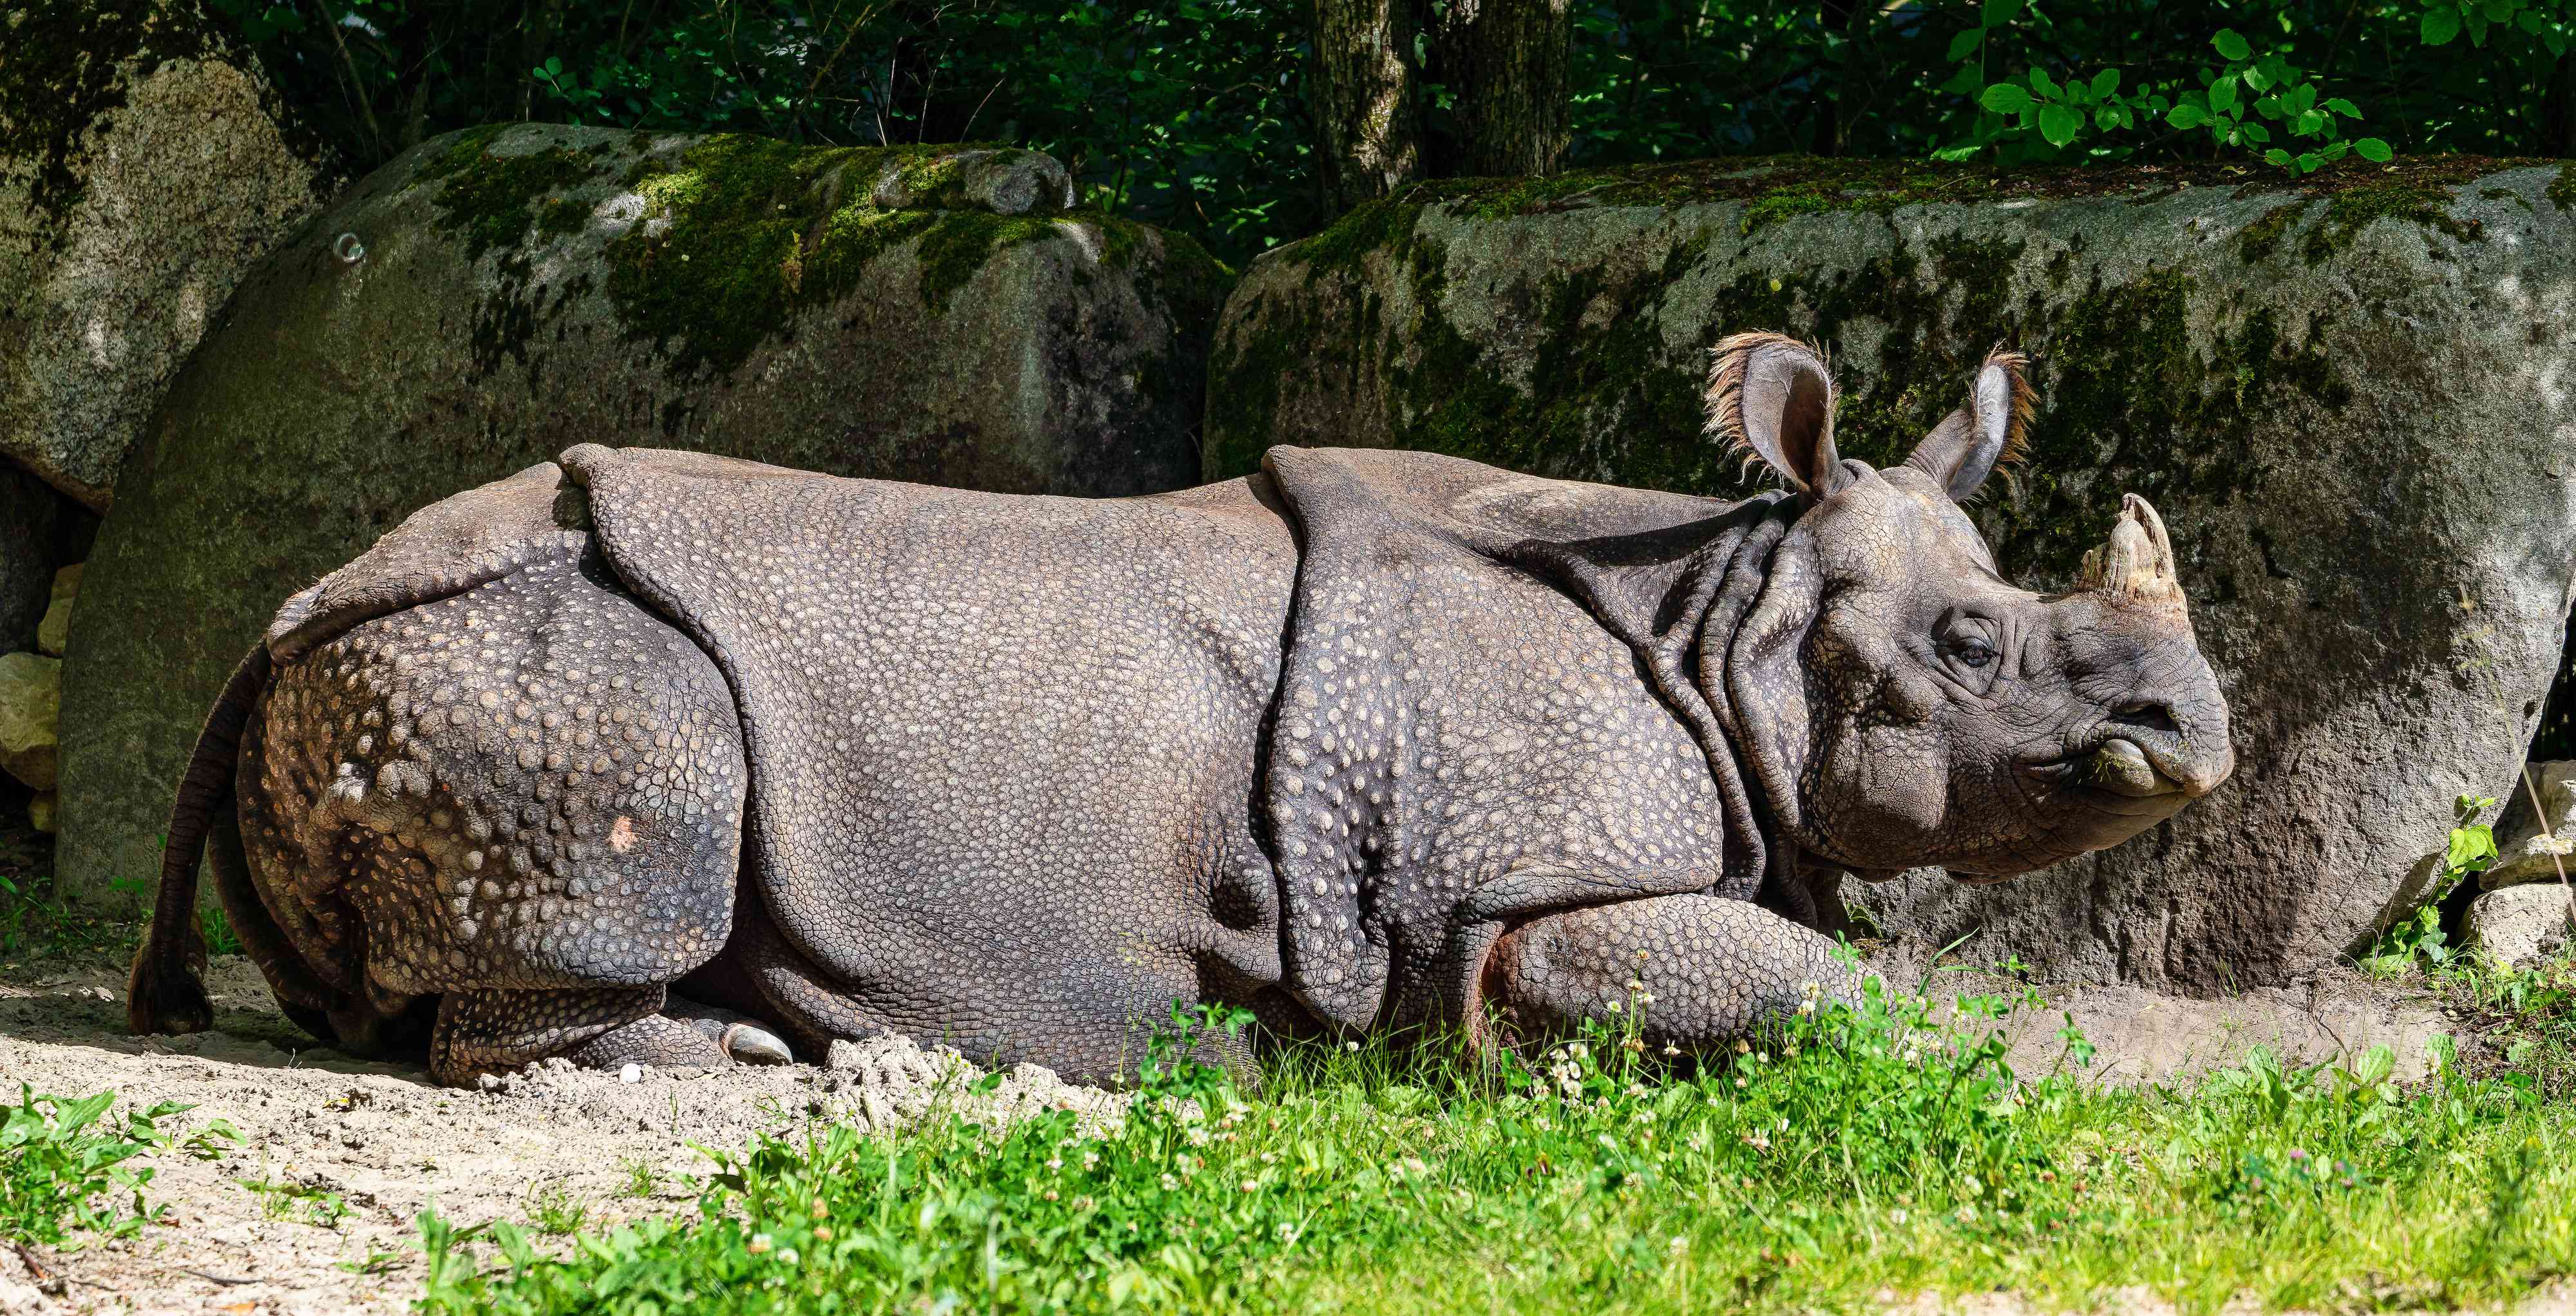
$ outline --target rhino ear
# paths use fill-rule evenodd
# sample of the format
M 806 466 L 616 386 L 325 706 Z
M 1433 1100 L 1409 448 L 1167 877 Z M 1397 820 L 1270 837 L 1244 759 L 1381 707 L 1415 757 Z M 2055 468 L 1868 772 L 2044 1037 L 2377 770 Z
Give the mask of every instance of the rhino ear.
M 1981 368 L 1972 387 L 1969 405 L 1951 413 L 1909 455 L 1905 464 L 1933 478 L 1957 504 L 1970 501 L 1995 468 L 2021 460 L 2034 394 L 2025 376 L 2027 357 L 1997 346 Z
M 1817 351 L 1782 334 L 1749 333 L 1730 336 L 1715 347 L 1707 395 L 1707 433 L 1760 458 L 1800 493 L 1815 494 L 1828 491 L 1838 460 L 1832 432 L 1837 394 L 1826 363 Z

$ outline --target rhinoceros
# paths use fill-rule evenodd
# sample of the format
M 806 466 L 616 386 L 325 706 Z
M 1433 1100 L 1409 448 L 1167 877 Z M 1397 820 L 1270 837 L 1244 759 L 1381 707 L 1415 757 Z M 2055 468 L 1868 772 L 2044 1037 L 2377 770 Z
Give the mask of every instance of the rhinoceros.
M 1707 393 L 1709 430 L 1776 472 L 1779 488 L 1736 502 L 1527 476 L 1429 452 L 1272 448 L 1259 475 L 1161 496 L 1101 500 L 999 495 L 817 475 L 687 452 L 576 446 L 554 461 L 427 507 L 284 607 L 217 701 L 177 792 L 156 912 L 132 973 L 131 1026 L 177 1032 L 208 1026 L 193 900 L 202 856 L 236 932 L 293 1020 L 358 1053 L 425 1049 L 434 1076 L 458 1084 L 555 1056 L 588 1066 L 778 1060 L 886 1031 L 1105 1083 L 1131 1076 L 1149 1028 L 1190 1002 L 1248 1009 L 1258 1038 L 1434 1026 L 1505 1047 L 1648 998 L 1647 1043 L 1704 1054 L 1779 1011 L 1853 988 L 1827 927 L 1837 881 L 1941 864 L 1966 881 L 2002 878 L 2128 839 L 2219 784 L 2233 769 L 2227 708 L 2194 637 L 2162 520 L 2133 495 L 2071 592 L 2045 597 L 2009 586 L 1961 504 L 2019 450 L 2032 405 L 2023 357 L 1999 350 L 1974 371 L 1965 403 L 1889 470 L 1838 456 L 1833 378 L 1818 352 L 1777 334 L 1719 343 Z M 1213 1042 L 1222 1060 L 1258 1068 L 1240 1037 Z

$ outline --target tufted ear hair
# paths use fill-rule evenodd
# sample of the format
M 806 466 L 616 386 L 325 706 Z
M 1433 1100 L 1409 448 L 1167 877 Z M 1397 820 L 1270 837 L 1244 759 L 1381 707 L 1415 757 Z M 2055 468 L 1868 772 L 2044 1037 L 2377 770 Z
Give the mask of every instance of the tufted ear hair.
M 1995 469 L 2022 459 L 2027 426 L 2034 407 L 2034 393 L 2026 378 L 2027 357 L 1998 345 L 1989 355 L 1973 382 L 1968 405 L 1950 414 L 1924 438 L 1906 460 L 1906 465 L 1926 474 L 1945 489 L 1955 503 L 1966 504 Z
M 1777 333 L 1748 333 L 1729 336 L 1715 347 L 1706 398 L 1706 433 L 1761 459 L 1798 492 L 1812 496 L 1828 491 L 1838 458 L 1832 434 L 1837 393 L 1824 358 L 1813 348 Z

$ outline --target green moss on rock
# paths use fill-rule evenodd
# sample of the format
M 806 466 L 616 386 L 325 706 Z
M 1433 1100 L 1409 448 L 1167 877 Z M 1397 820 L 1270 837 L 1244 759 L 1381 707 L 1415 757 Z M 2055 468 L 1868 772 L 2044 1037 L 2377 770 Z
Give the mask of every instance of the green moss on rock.
M 2452 186 L 2469 181 L 2471 176 L 2421 176 L 2386 181 L 2340 191 L 2327 200 L 2324 216 L 2303 244 L 2302 255 L 2309 265 L 2318 265 L 2347 248 L 2363 228 L 2384 217 L 2439 231 L 2462 243 L 2484 241 L 2481 221 L 2454 219 L 2446 209 L 2453 200 Z
M 2250 265 L 2264 261 L 2276 251 L 2284 234 L 2307 211 L 2310 202 L 2301 201 L 2273 207 L 2238 234 L 2237 249 L 2240 259 Z
M 1145 243 L 1143 227 L 1095 215 L 1017 218 L 981 209 L 879 208 L 873 185 L 890 168 L 902 171 L 910 194 L 951 198 L 956 147 L 821 148 L 728 134 L 679 144 L 647 134 L 517 152 L 496 149 L 515 125 L 464 132 L 429 154 L 413 184 L 432 187 L 440 225 L 463 241 L 470 259 L 498 253 L 499 288 L 478 316 L 479 360 L 525 359 L 525 346 L 563 299 L 546 300 L 529 282 L 535 250 L 583 230 L 599 203 L 621 191 L 635 193 L 641 210 L 605 247 L 603 284 L 628 335 L 667 352 L 680 373 L 730 371 L 803 310 L 849 296 L 878 256 L 910 243 L 919 261 L 919 294 L 928 312 L 945 313 L 957 295 L 1000 251 L 1069 234 L 1070 224 L 1098 230 L 1105 263 L 1125 269 Z M 1191 268 L 1157 275 L 1191 285 L 1230 278 L 1193 243 L 1163 248 Z
M 443 229 L 464 239 L 471 260 L 497 249 L 516 249 L 533 235 L 550 240 L 579 230 L 589 217 L 587 207 L 572 203 L 564 193 L 594 179 L 601 170 L 597 158 L 558 146 L 525 154 L 493 155 L 486 150 L 505 126 L 470 130 L 425 165 L 418 178 L 440 184 L 434 199 Z

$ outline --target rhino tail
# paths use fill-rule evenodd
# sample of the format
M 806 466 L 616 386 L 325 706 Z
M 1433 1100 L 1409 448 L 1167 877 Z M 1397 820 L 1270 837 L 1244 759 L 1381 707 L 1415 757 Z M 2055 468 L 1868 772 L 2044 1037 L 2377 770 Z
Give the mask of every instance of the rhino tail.
M 162 870 L 149 928 L 130 969 L 128 1023 L 134 1033 L 192 1033 L 211 1026 L 213 1008 L 202 983 L 207 951 L 196 913 L 198 876 L 210 829 L 220 811 L 232 803 L 241 737 L 272 669 L 268 647 L 256 644 L 237 666 L 208 715 L 177 789 L 164 845 Z

